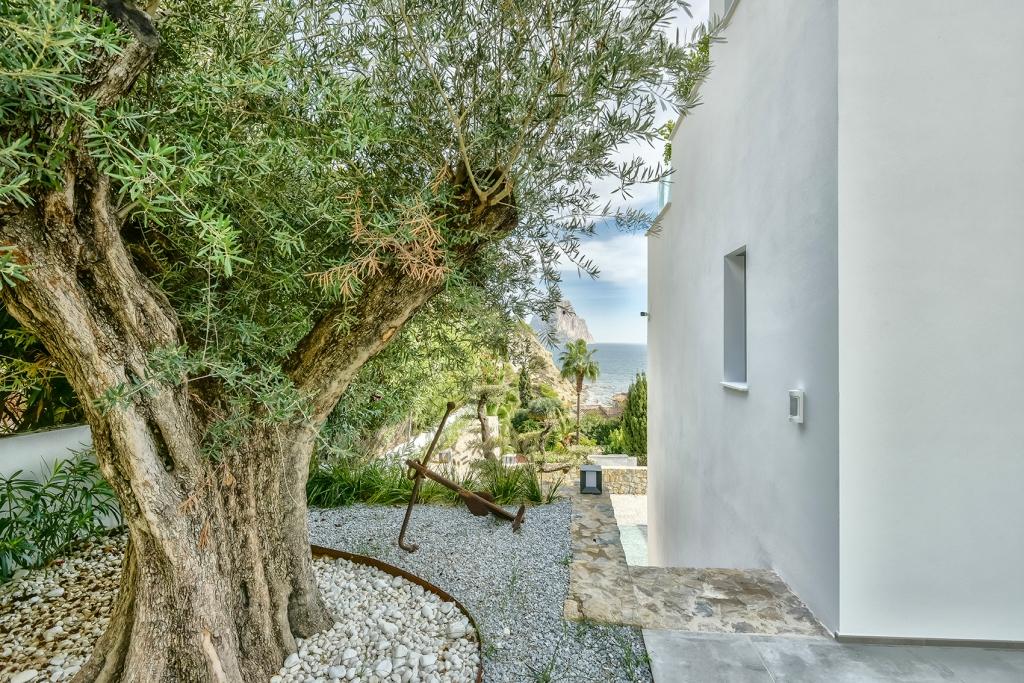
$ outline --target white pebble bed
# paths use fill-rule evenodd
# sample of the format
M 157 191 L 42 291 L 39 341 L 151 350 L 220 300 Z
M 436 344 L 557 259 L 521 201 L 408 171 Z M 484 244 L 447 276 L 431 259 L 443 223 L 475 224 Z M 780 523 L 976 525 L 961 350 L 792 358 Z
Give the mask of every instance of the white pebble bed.
M 336 622 L 331 629 L 305 640 L 297 639 L 298 651 L 289 655 L 279 673 L 270 682 L 335 683 L 342 681 L 366 681 L 373 683 L 469 683 L 475 681 L 480 659 L 477 636 L 466 615 L 452 602 L 443 602 L 437 595 L 405 579 L 343 559 L 314 561 L 314 569 L 322 595 Z M 11 581 L 0 587 L 0 680 L 21 683 L 68 680 L 78 672 L 107 625 L 119 582 L 125 537 L 119 536 L 106 543 L 92 545 L 57 561 L 53 566 L 34 571 L 19 570 Z
M 435 594 L 401 577 L 393 576 L 376 568 L 339 559 L 317 559 L 314 565 L 321 594 L 337 622 L 327 631 L 298 642 L 298 652 L 290 654 L 271 683 L 359 681 L 405 683 L 475 682 L 479 663 L 478 641 L 466 615 L 452 602 L 444 602 Z

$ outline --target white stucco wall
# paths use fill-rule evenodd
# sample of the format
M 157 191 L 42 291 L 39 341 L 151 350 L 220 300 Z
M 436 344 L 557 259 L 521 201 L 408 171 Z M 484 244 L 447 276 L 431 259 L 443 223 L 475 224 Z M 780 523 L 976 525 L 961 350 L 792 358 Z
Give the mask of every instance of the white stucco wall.
M 702 89 L 704 104 L 682 123 L 673 144 L 674 179 L 671 202 L 660 234 L 649 243 L 649 540 L 652 561 L 665 565 L 774 568 L 830 628 L 838 626 L 837 286 L 836 7 L 834 0 L 771 2 L 745 0 L 737 5 L 725 43 L 713 46 L 714 70 Z M 723 389 L 723 257 L 742 245 L 747 245 L 748 394 Z M 789 424 L 787 389 L 806 390 L 806 425 Z
M 993 0 L 936 3 L 928 0 L 839 0 L 839 243 L 841 434 L 841 630 L 842 634 L 1024 641 L 1024 413 L 1021 395 L 1024 365 L 1024 3 Z
M 83 425 L 33 433 L 7 436 L 0 438 L 0 476 L 9 477 L 21 469 L 24 478 L 39 478 L 48 472 L 56 461 L 71 457 L 73 451 L 83 450 L 91 446 L 91 434 L 88 426 Z

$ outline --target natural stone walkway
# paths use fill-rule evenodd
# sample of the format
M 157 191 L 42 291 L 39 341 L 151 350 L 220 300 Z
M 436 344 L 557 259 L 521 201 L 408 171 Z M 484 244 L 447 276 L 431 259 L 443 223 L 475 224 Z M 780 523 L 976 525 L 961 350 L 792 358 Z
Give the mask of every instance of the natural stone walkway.
M 695 632 L 814 636 L 828 635 L 811 613 L 774 572 L 765 570 L 670 568 L 629 565 L 623 550 L 613 506 L 608 494 L 593 496 L 565 490 L 572 502 L 570 584 L 564 610 L 566 618 L 633 625 L 651 629 L 667 629 Z

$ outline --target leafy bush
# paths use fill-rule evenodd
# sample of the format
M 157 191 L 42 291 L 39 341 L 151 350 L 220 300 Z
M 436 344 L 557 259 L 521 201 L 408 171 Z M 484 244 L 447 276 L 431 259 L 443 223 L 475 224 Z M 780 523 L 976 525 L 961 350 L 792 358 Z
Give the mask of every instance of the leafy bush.
M 607 446 L 605 448 L 605 453 L 627 453 L 627 448 L 621 425 L 610 433 Z
M 532 419 L 539 420 L 551 419 L 560 416 L 564 411 L 564 406 L 559 398 L 544 397 L 534 399 L 525 407 Z
M 538 389 L 539 397 L 554 399 L 560 403 L 562 402 L 557 391 L 551 386 L 546 384 L 542 384 Z
M 0 478 L 0 515 L 0 580 L 7 580 L 18 567 L 32 568 L 42 566 L 64 553 L 77 542 L 94 539 L 106 534 L 110 526 L 120 524 L 120 512 L 113 491 L 102 477 L 95 462 L 83 452 L 68 460 L 58 461 L 43 481 L 22 478 L 20 469 L 9 478 Z
M 81 422 L 84 418 L 81 406 L 65 377 L 41 343 L 15 320 L 0 303 L 0 435 L 41 430 L 53 427 Z
M 535 431 L 539 431 L 541 427 L 540 423 L 532 418 L 530 412 L 525 409 L 520 409 L 515 412 L 511 418 L 510 424 L 516 432 L 522 433 Z
M 555 455 L 550 459 L 562 463 L 568 463 L 574 465 L 579 465 L 587 462 L 589 456 L 594 454 L 597 450 L 593 445 L 579 444 L 574 444 L 567 446 L 560 444 L 554 449 Z
M 637 456 L 639 464 L 646 465 L 647 455 L 647 379 L 645 374 L 641 373 L 636 378 L 629 388 L 622 418 L 622 433 L 626 454 Z
M 620 418 L 607 418 L 600 415 L 590 414 L 583 417 L 581 429 L 584 436 L 588 438 L 597 445 L 604 447 L 610 447 L 612 440 L 612 436 L 619 427 L 621 423 Z

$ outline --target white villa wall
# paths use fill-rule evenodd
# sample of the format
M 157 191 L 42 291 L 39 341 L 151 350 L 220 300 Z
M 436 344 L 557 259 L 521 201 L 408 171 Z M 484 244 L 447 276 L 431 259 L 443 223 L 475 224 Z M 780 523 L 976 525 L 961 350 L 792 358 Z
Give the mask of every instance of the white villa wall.
M 704 104 L 686 119 L 674 138 L 672 197 L 659 235 L 649 244 L 649 542 L 652 561 L 665 566 L 773 567 L 831 629 L 838 626 L 837 286 L 836 9 L 835 1 L 746 2 L 738 3 L 724 44 L 714 45 L 714 71 L 702 89 Z M 747 245 L 748 365 L 749 393 L 723 389 L 723 257 L 742 245 Z M 787 389 L 806 390 L 806 425 L 789 424 Z
M 91 433 L 88 425 L 83 425 L 25 434 L 7 436 L 0 438 L 0 476 L 9 477 L 21 469 L 22 477 L 39 479 L 51 470 L 55 462 L 71 457 L 72 452 L 84 450 L 91 446 Z
M 839 339 L 841 490 L 841 629 L 842 634 L 1024 641 L 1024 423 L 1021 388 L 1024 378 L 1024 49 L 1024 3 L 999 0 L 936 3 L 928 0 L 840 0 L 839 21 Z

